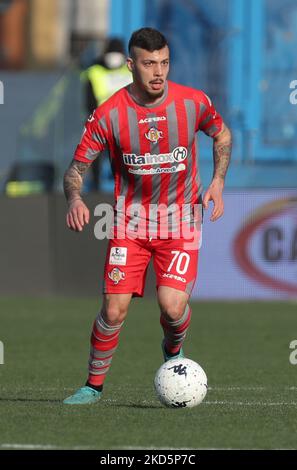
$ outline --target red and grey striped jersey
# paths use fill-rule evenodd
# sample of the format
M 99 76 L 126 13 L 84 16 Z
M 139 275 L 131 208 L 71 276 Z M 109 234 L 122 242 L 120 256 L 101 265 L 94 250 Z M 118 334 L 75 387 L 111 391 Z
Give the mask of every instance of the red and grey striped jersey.
M 198 166 L 196 133 L 200 130 L 213 138 L 221 131 L 223 122 L 209 98 L 204 92 L 168 81 L 161 101 L 156 105 L 142 105 L 137 103 L 129 93 L 129 87 L 123 88 L 96 109 L 86 123 L 81 141 L 77 147 L 74 158 L 82 162 L 92 162 L 104 149 L 108 148 L 115 181 L 114 195 L 116 201 L 122 201 L 116 205 L 118 211 L 128 214 L 134 204 L 141 204 L 142 211 L 141 218 L 145 218 L 151 224 L 160 223 L 161 219 L 160 214 L 155 212 L 156 207 L 191 207 L 198 203 L 202 190 Z

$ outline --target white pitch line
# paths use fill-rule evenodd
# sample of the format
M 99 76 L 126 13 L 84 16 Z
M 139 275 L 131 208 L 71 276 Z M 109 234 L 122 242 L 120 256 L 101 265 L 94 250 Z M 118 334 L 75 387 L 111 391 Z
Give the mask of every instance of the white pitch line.
M 69 446 L 62 447 L 46 444 L 27 444 L 7 443 L 3 443 L 5 444 L 0 444 L 0 448 L 3 449 L 14 449 L 35 450 L 64 450 L 62 449 L 68 450 L 91 449 L 93 448 L 89 446 L 77 446 L 67 447 Z
M 208 405 L 223 405 L 242 406 L 297 406 L 297 402 L 245 402 L 225 401 L 205 401 L 201 404 Z
M 275 387 L 253 386 L 240 387 L 240 386 L 219 387 L 213 386 L 215 387 L 208 387 L 208 390 L 215 391 L 260 391 L 279 392 L 277 393 L 284 391 L 295 391 L 297 390 L 297 386 L 293 386 Z
M 231 386 L 209 386 L 207 391 L 265 391 L 265 390 L 278 392 L 284 390 L 293 390 L 291 391 L 297 390 L 297 386 L 291 386 L 277 387 L 273 388 L 266 386 L 235 386 L 229 385 Z M 56 387 L 44 388 L 34 388 L 32 387 L 19 389 L 23 394 L 27 392 L 62 392 L 75 391 L 75 386 L 71 388 L 67 387 L 63 388 Z M 130 388 L 134 391 L 143 391 L 148 387 L 135 387 L 131 385 Z M 130 389 L 127 386 L 123 387 L 118 387 L 116 386 L 112 389 L 115 391 L 120 391 Z M 1 391 L 6 392 L 11 390 L 7 388 L 2 386 Z
M 1 443 L 0 448 L 5 449 L 5 448 L 16 449 L 21 449 L 36 450 L 34 449 L 48 450 L 57 449 L 57 447 L 52 445 L 45 445 L 25 444 L 15 444 L 5 443 L 7 444 L 2 444 Z
M 215 405 L 238 406 L 280 406 L 292 406 L 297 407 L 297 402 L 271 402 L 255 401 L 249 402 L 239 401 L 217 400 L 206 400 L 201 403 L 201 405 L 210 405 L 217 406 Z M 159 405 L 161 407 L 160 403 L 156 400 L 144 400 L 137 402 L 131 401 L 125 405 L 134 405 L 135 407 L 140 406 L 149 406 L 155 408 Z M 116 406 L 121 401 L 118 399 L 102 399 L 102 403 L 108 404 Z
M 269 389 L 267 388 L 269 387 L 255 386 L 248 386 L 244 387 L 236 386 L 226 386 L 228 387 L 221 386 L 223 387 L 217 386 L 219 387 L 216 386 L 212 387 L 208 387 L 208 390 L 215 391 L 261 391 Z
M 72 447 L 68 446 L 62 447 L 46 444 L 20 444 L 6 443 L 4 444 L 0 444 L 0 449 L 38 450 L 86 450 L 91 449 L 100 451 L 102 449 L 96 449 L 96 447 L 86 446 L 74 446 Z M 184 448 L 176 447 L 161 447 L 153 446 L 149 447 L 133 446 L 118 446 L 116 447 L 111 447 L 110 451 L 111 450 L 153 450 L 157 451 L 162 450 L 176 450 L 180 451 L 185 450 L 191 450 L 195 451 L 204 450 L 236 450 L 236 448 L 214 448 L 206 447 L 194 448 L 182 447 Z M 273 449 L 276 450 L 296 450 L 289 448 L 281 448 L 279 449 Z M 259 450 L 259 448 L 250 448 L 247 450 Z
M 219 405 L 240 406 L 297 406 L 297 402 L 249 402 L 239 401 L 217 400 L 211 401 L 203 401 L 200 406 L 203 405 Z M 135 406 L 139 405 L 139 406 L 143 405 L 156 407 L 156 405 L 161 403 L 157 401 L 142 400 L 141 402 L 135 403 L 133 402 Z M 103 401 L 104 403 L 117 404 L 120 400 L 107 399 Z
M 12 444 L 6 443 L 8 444 L 0 444 L 0 448 L 20 449 L 29 450 L 43 450 L 68 449 L 72 450 L 85 449 L 92 449 L 92 447 L 83 446 L 65 447 L 64 448 L 57 446 L 46 444 Z M 117 446 L 110 449 L 113 450 L 191 450 L 196 451 L 201 449 L 194 448 L 188 447 L 158 447 L 154 446 L 150 447 L 134 446 Z

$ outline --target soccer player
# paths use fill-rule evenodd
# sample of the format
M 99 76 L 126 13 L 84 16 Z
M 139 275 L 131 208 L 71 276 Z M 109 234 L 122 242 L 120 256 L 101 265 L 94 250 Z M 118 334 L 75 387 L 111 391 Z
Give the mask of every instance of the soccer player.
M 157 29 L 143 28 L 132 34 L 129 43 L 128 67 L 132 74 L 133 83 L 120 90 L 95 110 L 86 123 L 82 138 L 76 150 L 73 160 L 64 177 L 64 189 L 68 203 L 67 224 L 70 229 L 80 232 L 89 221 L 89 212 L 80 195 L 84 175 L 92 163 L 104 149 L 108 148 L 115 181 L 114 223 L 111 232 L 105 265 L 103 299 L 103 305 L 93 325 L 89 366 L 89 375 L 85 385 L 63 401 L 70 406 L 95 403 L 100 399 L 105 378 L 118 344 L 119 338 L 132 296 L 143 296 L 147 266 L 152 258 L 156 275 L 157 297 L 160 309 L 160 320 L 164 333 L 162 348 L 164 360 L 183 356 L 182 346 L 190 323 L 191 309 L 188 302 L 197 274 L 198 253 L 201 243 L 201 219 L 202 205 L 207 210 L 209 201 L 213 201 L 212 222 L 222 216 L 224 210 L 222 193 L 231 152 L 231 133 L 214 107 L 209 97 L 202 91 L 177 84 L 167 80 L 169 69 L 169 48 L 165 38 Z M 202 187 L 200 183 L 195 135 L 200 130 L 213 139 L 214 172 L 212 181 L 202 198 Z

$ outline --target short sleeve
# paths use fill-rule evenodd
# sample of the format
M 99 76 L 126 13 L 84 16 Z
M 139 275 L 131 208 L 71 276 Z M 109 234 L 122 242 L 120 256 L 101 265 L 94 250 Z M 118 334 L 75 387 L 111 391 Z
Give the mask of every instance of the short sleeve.
M 77 147 L 74 155 L 74 159 L 82 162 L 89 163 L 93 162 L 98 156 L 107 146 L 108 140 L 108 136 L 106 122 L 104 117 L 98 117 L 95 111 L 89 118 L 86 122 L 85 125 L 81 140 Z
M 199 129 L 209 136 L 213 138 L 222 130 L 223 122 L 222 118 L 215 108 L 212 102 L 208 96 L 202 91 L 199 95 L 199 108 L 200 106 L 199 115 Z

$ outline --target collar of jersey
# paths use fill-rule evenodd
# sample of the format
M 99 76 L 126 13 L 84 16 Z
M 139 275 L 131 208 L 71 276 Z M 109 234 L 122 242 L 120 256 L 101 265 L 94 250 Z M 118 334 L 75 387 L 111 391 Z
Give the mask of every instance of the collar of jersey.
M 147 108 L 151 109 L 153 108 L 157 108 L 162 105 L 163 105 L 166 100 L 168 96 L 168 84 L 167 80 L 165 84 L 164 93 L 162 99 L 156 104 L 143 104 L 136 100 L 131 94 L 129 90 L 129 84 L 126 88 L 126 91 L 130 99 L 137 105 L 143 108 Z

